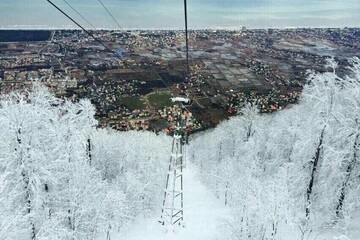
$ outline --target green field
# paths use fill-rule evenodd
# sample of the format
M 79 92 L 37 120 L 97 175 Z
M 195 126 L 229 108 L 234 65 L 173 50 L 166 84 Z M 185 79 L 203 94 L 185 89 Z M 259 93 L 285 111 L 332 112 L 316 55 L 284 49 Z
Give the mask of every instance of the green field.
M 152 106 L 153 106 L 158 109 L 160 109 L 168 106 L 172 106 L 173 104 L 170 98 L 171 98 L 171 95 L 168 93 L 153 93 L 148 96 L 148 99 Z
M 121 99 L 121 103 L 127 107 L 128 109 L 133 110 L 139 109 L 140 110 L 144 109 L 146 106 L 144 102 L 142 101 L 141 97 L 126 97 Z

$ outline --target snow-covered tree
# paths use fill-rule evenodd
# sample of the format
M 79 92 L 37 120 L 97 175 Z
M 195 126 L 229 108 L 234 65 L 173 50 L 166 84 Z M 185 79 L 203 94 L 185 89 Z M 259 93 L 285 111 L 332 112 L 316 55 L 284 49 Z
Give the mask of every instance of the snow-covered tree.
M 302 239 L 316 236 L 322 227 L 336 225 L 346 235 L 347 230 L 359 216 L 359 177 L 360 173 L 359 154 L 359 129 L 360 60 L 354 57 L 351 62 L 350 74 L 344 78 L 337 76 L 336 71 L 337 64 L 332 60 L 328 61 L 329 72 L 321 73 L 309 72 L 309 83 L 305 87 L 299 104 L 283 111 L 266 116 L 255 117 L 245 120 L 246 115 L 237 117 L 221 124 L 218 128 L 208 133 L 199 134 L 191 143 L 191 155 L 196 164 L 202 169 L 201 174 L 203 180 L 217 195 L 220 190 L 216 186 L 229 182 L 227 192 L 230 197 L 229 205 L 234 209 L 235 219 L 229 222 L 227 229 L 229 239 L 286 239 L 290 230 L 295 234 L 290 237 Z M 204 144 L 209 148 L 203 149 Z M 235 144 L 231 144 L 236 137 Z M 251 134 L 247 134 L 251 128 Z
M 157 136 L 153 133 L 135 132 L 120 134 L 114 131 L 99 130 L 95 129 L 94 108 L 87 99 L 76 102 L 57 99 L 42 85 L 35 83 L 32 89 L 12 93 L 3 97 L 0 103 L 0 189 L 0 239 L 7 239 L 118 239 L 122 226 L 142 214 L 150 212 L 160 205 L 169 154 L 170 138 L 164 135 Z M 89 150 L 89 138 L 91 146 Z
M 56 181 L 56 175 L 50 171 L 56 166 L 60 160 L 57 156 L 59 156 L 59 151 L 56 133 L 52 127 L 52 120 L 56 115 L 51 105 L 58 104 L 58 100 L 49 94 L 43 86 L 36 85 L 32 92 L 27 91 L 23 93 L 17 92 L 10 94 L 1 100 L 0 115 L 0 127 L 1 131 L 0 142 L 0 147 L 1 151 L 0 158 L 1 179 L 0 186 L 0 212 L 1 216 L 0 225 L 0 235 L 2 239 L 36 239 L 38 233 L 49 214 L 45 206 L 48 198 L 48 183 Z

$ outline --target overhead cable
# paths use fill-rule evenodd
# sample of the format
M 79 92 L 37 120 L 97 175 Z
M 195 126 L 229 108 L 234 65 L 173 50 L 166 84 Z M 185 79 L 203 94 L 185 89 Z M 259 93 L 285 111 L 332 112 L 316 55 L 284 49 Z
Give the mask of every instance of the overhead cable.
M 108 9 L 103 3 L 101 0 L 98 0 L 102 6 L 106 11 L 111 18 L 112 18 L 119 28 L 119 29 L 123 31 L 123 29 L 116 19 L 115 18 Z
M 94 29 L 96 30 L 96 27 L 92 24 L 91 23 L 91 22 L 86 19 L 80 12 L 75 9 L 76 8 L 72 6 L 67 0 L 63 0 L 63 2 L 64 2 L 75 12 L 87 23 Z
M 186 62 L 187 74 L 189 77 L 189 51 L 188 34 L 188 29 L 187 12 L 187 0 L 184 0 L 184 8 L 185 24 L 185 31 L 186 47 Z
M 75 24 L 80 28 L 87 34 L 92 37 L 95 41 L 102 45 L 106 50 L 112 54 L 121 61 L 122 61 L 124 65 L 125 65 L 129 68 L 137 73 L 139 73 L 139 71 L 130 65 L 127 64 L 121 57 L 118 53 L 112 50 L 104 44 L 101 40 L 96 37 L 90 32 L 84 28 L 84 27 L 71 17 L 59 7 L 50 0 L 45 0 L 48 2 L 60 12 Z M 173 93 L 173 92 L 169 86 L 168 86 L 164 80 L 156 70 L 152 67 L 151 68 L 151 69 L 153 72 L 159 79 L 169 91 Z M 122 27 L 117 23 L 120 28 L 122 29 Z
M 50 0 L 45 0 L 48 2 L 59 11 L 64 15 L 70 20 L 83 30 L 83 31 L 93 38 L 94 40 L 100 44 L 107 50 L 111 53 L 115 55 L 116 57 L 120 58 L 120 57 L 116 52 L 112 50 L 104 44 L 101 40 L 96 37 L 90 32 L 87 30 L 71 17 L 56 5 Z

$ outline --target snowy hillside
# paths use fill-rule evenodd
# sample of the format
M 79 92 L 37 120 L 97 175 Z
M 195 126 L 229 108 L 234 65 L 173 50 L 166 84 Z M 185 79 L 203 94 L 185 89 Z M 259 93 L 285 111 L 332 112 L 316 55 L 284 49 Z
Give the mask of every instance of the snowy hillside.
M 199 134 L 191 143 L 190 157 L 200 169 L 202 181 L 220 199 L 233 210 L 233 221 L 221 232 L 226 233 L 219 239 L 315 239 L 319 240 L 338 239 L 360 239 L 360 153 L 359 149 L 360 139 L 360 59 L 353 59 L 352 76 L 340 79 L 336 74 L 336 63 L 329 61 L 329 72 L 322 74 L 310 73 L 309 82 L 305 88 L 299 105 L 272 115 L 258 116 L 256 107 L 249 104 L 243 111 L 243 116 L 234 118 L 222 124 L 216 129 L 208 133 Z
M 152 211 L 161 198 L 166 166 L 171 138 L 150 133 L 131 132 L 119 134 L 112 131 L 95 129 L 94 110 L 88 101 L 73 103 L 56 99 L 48 93 L 44 87 L 37 85 L 30 93 L 14 93 L 1 100 L 0 117 L 0 240 L 52 239 L 113 239 L 124 224 L 129 223 L 140 214 Z
M 299 104 L 283 111 L 270 115 L 259 115 L 256 107 L 250 103 L 243 108 L 243 114 L 219 125 L 216 129 L 193 136 L 187 148 L 188 165 L 184 173 L 184 228 L 168 229 L 158 223 L 172 141 L 169 136 L 147 132 L 131 132 L 121 133 L 104 129 L 95 129 L 94 107 L 86 100 L 75 103 L 54 98 L 45 87 L 37 84 L 27 92 L 15 92 L 1 98 L 0 106 L 0 240 L 70 239 L 165 240 L 175 239 L 184 240 L 271 240 L 318 240 L 345 239 L 360 240 L 360 230 L 360 63 L 359 59 L 352 59 L 352 74 L 345 78 L 339 78 L 336 74 L 336 64 L 329 60 L 329 72 L 321 74 L 311 73 Z

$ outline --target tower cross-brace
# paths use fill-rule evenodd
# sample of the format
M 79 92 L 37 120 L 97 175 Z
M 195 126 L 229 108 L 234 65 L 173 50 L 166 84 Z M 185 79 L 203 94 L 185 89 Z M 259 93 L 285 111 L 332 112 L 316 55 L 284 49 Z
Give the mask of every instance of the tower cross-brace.
M 164 195 L 162 211 L 161 218 L 160 222 L 164 225 L 176 225 L 174 224 L 182 225 L 183 219 L 184 219 L 183 212 L 184 195 L 183 192 L 183 138 L 181 133 L 180 126 L 175 133 L 173 137 L 172 150 L 169 163 L 167 177 L 166 186 Z

